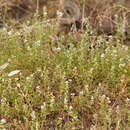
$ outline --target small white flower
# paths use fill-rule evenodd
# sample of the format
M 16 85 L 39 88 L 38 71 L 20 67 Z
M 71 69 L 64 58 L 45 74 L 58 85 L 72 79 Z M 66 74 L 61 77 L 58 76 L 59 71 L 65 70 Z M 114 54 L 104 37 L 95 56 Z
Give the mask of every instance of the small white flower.
M 45 102 L 42 106 L 41 104 L 41 109 L 43 110 L 46 106 Z
M 107 37 L 111 38 L 114 36 L 111 35 Z
M 62 118 L 60 117 L 57 119 L 62 120 Z
M 20 87 L 21 86 L 20 83 L 17 83 L 17 87 Z
M 102 99 L 103 97 L 105 100 L 106 96 L 107 95 L 102 95 Z
M 15 71 L 11 71 L 8 75 L 10 77 L 19 73 L 20 73 L 20 70 L 13 70 Z
M 27 39 L 24 39 L 24 42 L 27 42 Z
M 41 94 L 41 90 L 39 84 L 38 86 L 36 86 L 37 91 L 40 95 Z
M 47 12 L 44 12 L 44 17 L 48 16 L 47 15 Z
M 129 102 L 130 100 L 128 97 L 127 99 L 125 100 Z
M 16 81 L 20 80 L 18 79 L 20 78 L 15 78 Z
M 7 100 L 6 98 L 2 98 L 1 100 L 1 104 L 5 104 Z
M 71 106 L 68 108 L 71 110 L 74 108 Z
M 104 52 L 102 55 L 101 53 L 101 58 L 104 58 L 105 56 Z
M 116 51 L 114 48 L 113 53 L 117 53 L 117 49 Z
M 27 22 L 28 26 L 30 23 L 29 19 Z
M 40 44 L 42 42 L 39 40 L 35 42 L 38 44 Z
M 75 96 L 75 93 L 71 93 L 71 96 Z
M 69 82 L 72 82 L 72 79 L 68 79 Z
M 102 95 L 101 97 L 101 101 L 104 101 L 106 97 L 106 95 Z
M 60 19 L 63 15 L 63 13 L 58 10 L 57 13 L 57 15 Z
M 117 105 L 116 110 L 116 112 L 119 112 L 119 108 L 120 110 L 119 105 Z
M 89 92 L 89 85 L 85 85 L 85 91 L 88 92 Z
M 76 115 L 72 118 L 77 119 L 78 119 L 78 115 L 77 117 Z
M 9 64 L 10 63 L 6 63 L 0 66 L 0 70 L 2 70 L 6 68 Z
M 29 80 L 30 78 L 31 77 L 26 77 L 26 80 Z
M 85 93 L 82 91 L 80 91 L 79 94 L 81 96 Z
M 8 130 L 5 128 L 1 129 L 4 130 Z
M 44 105 L 41 105 L 41 109 L 44 109 Z
M 107 102 L 110 103 L 111 103 L 110 99 L 111 98 L 107 97 Z
M 3 31 L 7 31 L 7 28 L 5 27 L 4 26 Z
M 97 130 L 96 125 L 91 125 L 91 126 L 90 130 L 96 130 L 96 128 Z
M 43 8 L 43 14 L 45 18 L 47 15 L 47 9 L 45 5 Z
M 101 87 L 102 87 L 102 83 L 99 83 L 98 86 Z
M 69 102 L 68 101 L 65 97 L 64 102 L 65 104 Z
M 33 77 L 34 75 L 35 74 L 31 74 L 30 77 Z
M 85 84 L 85 89 L 88 89 L 89 87 L 88 83 L 86 86 Z
M 1 123 L 3 124 L 7 122 L 6 119 L 4 119 L 4 118 L 0 120 Z
M 65 84 L 68 85 L 70 83 L 67 81 L 65 81 Z
M 9 57 L 8 62 L 11 62 L 11 59 Z
M 92 96 L 91 98 L 91 102 L 94 102 L 94 97 Z
M 8 35 L 12 35 L 13 33 L 14 32 L 10 31 L 9 30 Z
M 38 86 L 36 86 L 37 89 L 41 89 L 40 88 L 39 84 Z
M 34 110 L 31 114 L 32 119 L 34 120 L 36 117 L 35 112 Z
M 61 48 L 57 47 L 59 48 L 54 47 L 51 49 L 55 52 L 60 52 L 61 50 Z

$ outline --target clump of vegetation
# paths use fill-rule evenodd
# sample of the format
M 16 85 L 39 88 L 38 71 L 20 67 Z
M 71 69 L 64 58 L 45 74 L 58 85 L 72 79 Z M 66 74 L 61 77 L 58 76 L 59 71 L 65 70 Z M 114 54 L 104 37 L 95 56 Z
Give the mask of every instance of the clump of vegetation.
M 59 18 L 62 22 L 66 21 L 69 15 L 62 17 L 61 12 L 57 12 L 59 19 L 48 19 L 48 17 L 55 17 L 58 3 L 57 5 L 52 7 L 51 4 L 57 0 L 47 2 L 43 0 L 26 1 L 14 0 L 7 2 L 6 0 L 2 0 L 0 7 L 0 15 L 2 20 L 0 22 L 0 93 L 0 129 L 14 129 L 27 130 L 32 129 L 43 130 L 41 129 L 49 130 L 53 129 L 64 130 L 107 130 L 112 129 L 119 130 L 117 129 L 125 130 L 130 129 L 130 67 L 130 50 L 129 41 L 127 45 L 126 43 L 123 30 L 126 23 L 121 18 L 129 18 L 129 11 L 124 8 L 120 8 L 128 12 L 128 16 L 120 10 L 116 25 L 116 32 L 114 36 L 107 36 L 102 33 L 102 35 L 96 34 L 93 29 L 98 32 L 97 25 L 93 26 L 93 19 L 104 21 L 103 16 L 106 16 L 108 11 L 104 12 L 103 8 L 100 10 L 105 14 L 100 13 L 102 17 L 99 17 L 99 10 L 95 12 L 89 13 L 93 16 L 89 16 L 87 20 L 91 20 L 87 24 L 83 21 L 75 22 L 77 19 L 73 19 L 74 13 L 69 3 L 70 11 L 65 13 L 70 13 L 72 20 L 69 25 L 65 23 L 65 28 L 53 23 L 60 23 Z M 90 6 L 84 5 L 87 9 L 91 11 L 91 6 L 98 7 L 93 9 L 101 9 L 97 5 L 90 2 Z M 110 25 L 109 22 L 101 23 L 101 29 Z M 78 32 L 74 26 L 77 24 L 86 24 L 80 26 Z M 68 9 L 68 4 L 62 4 L 63 10 Z M 38 14 L 43 8 L 43 16 Z M 67 28 L 66 36 L 62 31 Z M 26 16 L 33 20 L 27 21 Z M 36 13 L 33 19 L 32 16 L 34 12 Z M 13 18 L 17 21 L 10 22 Z M 124 31 L 129 32 L 129 27 Z M 98 0 L 94 0 L 101 6 Z M 106 2 L 101 2 L 102 4 L 106 4 Z M 42 7 L 46 5 L 46 9 Z M 46 12 L 49 8 L 50 12 Z M 7 23 L 4 27 L 4 22 Z M 79 14 L 80 12 L 80 6 L 79 8 Z M 120 11 L 122 15 L 120 17 Z M 79 20 L 82 15 L 78 18 Z
M 51 24 L 47 19 L 41 20 L 35 19 L 32 23 L 28 23 L 18 30 L 12 25 L 6 28 L 2 28 L 0 31 L 0 102 L 0 129 L 24 129 L 22 130 L 35 129 L 39 130 L 42 129 L 76 130 L 85 129 L 97 130 L 118 129 L 123 129 L 125 130 L 130 128 L 130 73 L 130 49 L 120 38 L 112 36 L 107 37 L 101 36 L 93 36 L 94 32 L 89 28 L 85 31 L 81 34 L 73 34 L 69 33 L 67 36 L 63 35 L 56 37 L 57 29 L 57 25 Z M 89 36 L 90 31 L 92 35 Z M 80 35 L 80 37 L 76 38 Z

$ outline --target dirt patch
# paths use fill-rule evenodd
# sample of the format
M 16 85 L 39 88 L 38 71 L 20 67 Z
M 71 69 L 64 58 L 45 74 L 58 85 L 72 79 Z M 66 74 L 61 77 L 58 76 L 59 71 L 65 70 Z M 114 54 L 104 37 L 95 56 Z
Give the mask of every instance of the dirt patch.
M 21 21 L 23 21 L 27 19 L 35 13 L 37 12 L 42 15 L 44 13 L 44 9 L 42 8 L 46 7 L 48 9 L 46 10 L 48 13 L 48 17 L 55 17 L 57 8 L 57 0 L 47 0 L 49 1 L 45 0 L 9 0 L 11 1 L 5 0 L 1 0 L 0 3 L 0 18 L 3 20 L 5 20 L 9 18 Z
M 30 18 L 37 12 L 38 13 L 42 16 L 45 12 L 46 11 L 48 15 L 46 16 L 49 18 L 56 18 L 57 16 L 57 12 L 58 10 L 62 12 L 62 17 L 60 20 L 60 25 L 61 31 L 63 31 L 67 33 L 73 28 L 71 27 L 75 25 L 76 29 L 82 29 L 87 25 L 85 24 L 89 24 L 99 33 L 97 34 L 104 33 L 111 34 L 115 33 L 115 30 L 117 30 L 127 34 L 128 35 L 130 35 L 130 1 L 128 0 L 123 0 L 119 2 L 119 0 L 101 0 L 103 1 L 97 0 L 88 0 L 84 2 L 80 0 L 9 0 L 11 1 L 5 0 L 1 0 L 0 3 L 0 26 L 2 26 L 4 22 L 8 22 L 8 19 L 13 19 L 19 22 L 23 22 Z

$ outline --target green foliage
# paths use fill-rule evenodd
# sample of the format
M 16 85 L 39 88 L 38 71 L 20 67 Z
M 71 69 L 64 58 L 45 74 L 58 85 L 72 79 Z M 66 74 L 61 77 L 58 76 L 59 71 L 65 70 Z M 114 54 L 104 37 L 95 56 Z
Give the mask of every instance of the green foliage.
M 1 103 L 0 112 L 0 129 L 24 129 L 22 130 L 34 129 L 40 130 L 54 128 L 60 130 L 74 130 L 91 128 L 92 130 L 97 129 L 101 130 L 114 129 L 130 129 L 130 112 L 129 108 L 130 98 L 130 91 L 129 87 L 130 81 L 130 48 L 117 38 L 111 37 L 106 38 L 103 36 L 97 36 L 96 39 L 85 32 L 81 34 L 79 40 L 74 36 L 77 34 L 69 34 L 66 36 L 62 35 L 56 38 L 57 27 L 51 24 L 47 20 L 41 21 L 36 20 L 33 24 L 25 25 L 20 29 L 18 30 L 14 27 L 4 28 L 0 30 L 0 105 Z

